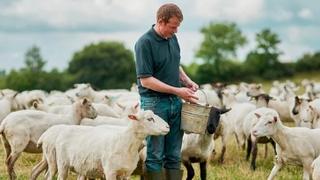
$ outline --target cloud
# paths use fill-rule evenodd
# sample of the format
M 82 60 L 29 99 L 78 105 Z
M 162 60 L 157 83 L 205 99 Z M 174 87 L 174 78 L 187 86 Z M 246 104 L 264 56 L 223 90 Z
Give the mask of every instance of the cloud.
M 195 15 L 204 18 L 218 20 L 223 20 L 234 21 L 238 22 L 245 23 L 257 20 L 263 16 L 264 6 L 264 1 L 262 0 L 243 0 L 239 1 L 229 0 L 197 0 L 195 3 L 194 12 L 195 10 Z
M 303 19 L 312 19 L 313 18 L 313 14 L 311 10 L 307 8 L 305 8 L 301 9 L 298 13 L 298 16 Z
M 287 21 L 291 20 L 294 16 L 294 13 L 291 11 L 286 9 L 280 8 L 276 8 L 278 9 L 274 9 L 273 8 L 272 13 L 269 14 L 270 18 L 276 21 L 280 22 Z
M 111 26 L 114 22 L 132 25 L 138 23 L 144 20 L 146 16 L 150 16 L 150 14 L 154 14 L 154 9 L 149 7 L 155 7 L 157 2 L 146 0 L 141 0 L 137 1 L 125 0 L 118 1 L 114 0 L 96 0 L 92 1 L 88 0 L 52 0 L 48 1 L 38 0 L 18 0 L 1 7 L 0 17 L 22 19 L 29 21 L 36 22 L 40 24 L 46 24 L 54 28 L 73 28 L 79 26 L 86 26 L 103 24 L 105 25 L 109 23 Z

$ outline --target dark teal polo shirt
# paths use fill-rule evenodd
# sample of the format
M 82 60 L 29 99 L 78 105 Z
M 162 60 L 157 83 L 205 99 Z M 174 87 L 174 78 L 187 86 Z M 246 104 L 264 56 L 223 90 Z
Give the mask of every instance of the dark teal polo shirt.
M 179 74 L 180 58 L 180 48 L 177 39 L 175 35 L 168 39 L 165 39 L 158 35 L 154 29 L 154 24 L 151 29 L 139 38 L 135 45 L 136 72 L 137 74 L 137 83 L 140 96 L 166 96 L 170 94 L 168 94 L 157 92 L 150 89 L 145 88 L 141 86 L 140 78 L 143 78 L 152 76 L 165 83 L 172 86 L 176 87 L 180 87 Z

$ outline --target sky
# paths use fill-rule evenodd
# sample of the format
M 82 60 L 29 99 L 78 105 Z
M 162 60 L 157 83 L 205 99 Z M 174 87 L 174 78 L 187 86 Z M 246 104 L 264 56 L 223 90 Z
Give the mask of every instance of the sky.
M 310 0 L 306 1 L 298 0 L 198 0 L 177 0 L 173 1 L 153 0 L 0 0 L 0 68 L 5 70 L 18 69 L 24 66 L 24 56 L 27 50 L 35 45 L 40 48 L 42 57 L 47 61 L 45 69 L 49 70 L 55 68 L 62 70 L 66 68 L 74 53 L 81 50 L 88 44 L 112 40 L 123 42 L 128 49 L 132 50 L 137 39 L 144 33 L 150 29 L 155 22 L 157 9 L 164 3 L 172 2 L 180 7 L 184 15 L 184 19 L 177 34 L 181 50 L 181 63 L 187 65 L 195 60 L 195 53 L 199 47 L 203 37 L 199 30 L 211 22 L 234 22 L 249 41 L 244 47 L 237 50 L 237 59 L 244 60 L 246 54 L 255 47 L 254 35 L 266 27 L 278 35 L 281 41 L 279 48 L 283 53 L 280 58 L 282 62 L 295 61 L 305 53 L 312 53 L 320 50 L 320 12 L 318 8 L 320 4 L 320 0 Z

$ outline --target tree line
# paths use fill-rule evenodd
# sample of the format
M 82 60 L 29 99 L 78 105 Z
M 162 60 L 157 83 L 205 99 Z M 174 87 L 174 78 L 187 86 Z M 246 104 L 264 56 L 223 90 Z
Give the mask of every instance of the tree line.
M 280 40 L 277 34 L 268 29 L 263 29 L 255 35 L 255 46 L 247 55 L 244 61 L 237 60 L 237 49 L 245 46 L 249 42 L 235 23 L 226 22 L 214 23 L 212 22 L 202 28 L 201 32 L 204 37 L 195 55 L 195 59 L 191 65 L 184 65 L 185 71 L 199 84 L 215 82 L 228 82 L 270 80 L 289 77 L 298 72 L 305 72 L 316 71 L 320 69 L 320 52 L 311 53 L 307 53 L 295 60 L 291 60 L 290 63 L 283 63 L 279 58 L 282 53 L 279 49 Z M 17 70 L 11 70 L 10 72 L 0 71 L 0 88 L 11 88 L 19 91 L 35 89 L 42 89 L 47 91 L 56 90 L 66 90 L 76 83 L 91 83 L 93 87 L 97 89 L 128 88 L 136 81 L 135 72 L 135 64 L 132 50 L 125 48 L 124 43 L 113 41 L 105 41 L 94 44 L 89 44 L 79 51 L 74 53 L 72 58 L 69 63 L 68 67 L 64 70 L 53 69 L 49 71 L 43 70 L 46 63 L 45 59 L 41 56 L 40 47 L 34 46 L 27 50 L 25 56 L 25 66 Z

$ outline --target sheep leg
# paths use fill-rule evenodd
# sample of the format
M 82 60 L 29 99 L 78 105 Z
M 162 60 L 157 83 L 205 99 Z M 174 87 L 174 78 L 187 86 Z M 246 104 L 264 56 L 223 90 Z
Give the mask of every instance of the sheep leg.
M 272 138 L 270 141 L 271 145 L 272 144 L 274 151 L 275 155 L 277 155 L 276 148 L 276 144 Z
M 81 175 L 78 175 L 77 178 L 77 180 L 86 180 L 86 177 Z
M 309 169 L 304 167 L 303 170 L 303 180 L 309 180 L 310 178 L 310 174 Z
M 251 169 L 254 170 L 256 169 L 256 160 L 258 148 L 257 145 L 257 141 L 253 141 L 255 142 L 252 142 L 252 156 L 251 165 Z
M 207 163 L 205 160 L 204 162 L 200 162 L 200 174 L 201 180 L 206 180 L 207 173 L 206 164 Z
M 194 176 L 194 170 L 190 162 L 187 161 L 183 161 L 183 163 L 187 170 L 187 176 L 186 180 L 192 180 Z
M 224 143 L 222 146 L 221 154 L 218 162 L 221 164 L 224 162 L 224 155 L 226 151 L 226 146 Z
M 272 180 L 279 170 L 282 168 L 283 164 L 278 162 L 277 161 L 272 169 L 271 173 L 269 174 L 271 175 L 269 175 L 267 180 Z
M 48 166 L 47 162 L 44 157 L 43 158 L 32 170 L 32 171 L 31 175 L 30 180 L 36 180 L 40 173 L 44 171 L 44 170 L 48 168 Z
M 49 151 L 50 152 L 44 151 L 44 156 L 45 154 L 46 161 L 48 164 L 48 171 L 46 175 L 46 179 L 48 180 L 52 180 L 57 172 L 58 171 L 57 169 L 57 165 L 56 152 L 54 148 L 53 150 Z
M 111 180 L 117 180 L 116 172 L 111 172 L 107 173 L 109 172 L 104 172 L 106 175 L 106 179 Z
M 68 167 L 65 165 L 60 164 L 60 166 L 58 163 L 58 180 L 66 180 L 68 175 Z
M 222 136 L 221 135 L 222 148 L 220 157 L 218 162 L 221 164 L 224 162 L 224 157 L 226 150 L 226 146 L 227 142 L 226 142 L 229 136 L 229 132 L 224 132 Z
M 6 159 L 8 159 L 8 158 L 11 153 L 11 147 L 9 143 L 5 137 L 5 135 L 2 136 L 2 141 L 5 149 Z
M 264 159 L 266 159 L 268 154 L 268 144 L 266 142 L 265 146 L 265 150 Z
M 15 180 L 16 178 L 16 174 L 14 170 L 14 165 L 19 156 L 20 156 L 21 152 L 17 153 L 15 152 L 11 152 L 11 153 L 7 159 L 6 161 L 7 171 L 9 175 L 10 179 L 11 180 Z
M 246 160 L 248 161 L 249 160 L 252 148 L 252 143 L 250 135 L 249 138 L 247 140 L 248 146 L 247 144 L 247 149 Z
M 308 159 L 304 161 L 303 166 L 303 180 L 309 180 L 311 176 L 311 180 L 312 179 L 311 174 L 312 176 L 313 168 L 311 167 L 312 161 L 313 163 L 313 158 L 309 159 Z

